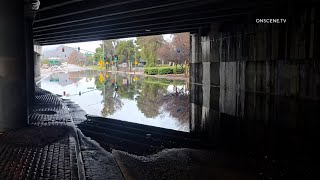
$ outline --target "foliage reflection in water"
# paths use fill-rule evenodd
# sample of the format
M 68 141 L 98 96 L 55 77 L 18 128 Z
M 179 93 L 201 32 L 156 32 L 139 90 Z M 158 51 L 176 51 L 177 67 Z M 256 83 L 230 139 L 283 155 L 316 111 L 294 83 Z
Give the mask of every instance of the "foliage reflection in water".
M 76 103 L 89 114 L 94 115 L 154 126 L 189 132 L 189 92 L 187 82 L 182 80 L 173 80 L 151 77 L 147 77 L 136 75 L 131 75 L 123 73 L 109 73 L 90 70 L 71 72 L 66 73 L 62 72 L 53 74 L 39 83 L 38 86 L 53 93 L 58 94 Z

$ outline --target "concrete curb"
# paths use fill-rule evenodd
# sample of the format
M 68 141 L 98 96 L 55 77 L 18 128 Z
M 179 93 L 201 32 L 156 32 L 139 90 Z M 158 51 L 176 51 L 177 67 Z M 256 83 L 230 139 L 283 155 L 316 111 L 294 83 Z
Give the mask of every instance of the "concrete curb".
M 76 146 L 75 148 L 76 154 L 77 163 L 78 169 L 78 176 L 79 180 L 84 180 L 86 179 L 84 165 L 82 157 L 80 145 L 79 136 L 77 132 L 77 128 L 74 123 L 73 118 L 68 107 L 68 111 L 69 111 L 72 124 L 72 126 L 71 126 L 73 130 L 72 132 L 72 136 L 75 138 L 76 144 L 75 142 Z M 63 100 L 61 98 L 54 94 L 54 96 L 55 96 L 60 100 L 61 104 L 65 105 L 67 107 Z
M 71 123 L 71 127 L 73 131 L 72 130 L 71 137 L 72 135 L 75 139 L 75 147 L 77 163 L 78 171 L 78 179 L 81 180 L 85 180 L 86 178 L 84 165 L 82 155 L 81 153 L 80 140 L 76 125 L 75 125 L 73 116 L 72 115 L 70 111 L 70 110 L 67 105 L 62 98 L 55 94 L 51 93 L 52 94 L 58 98 L 61 104 L 67 107 L 68 111 L 70 115 Z
M 85 172 L 84 165 L 81 152 L 79 137 L 79 135 L 78 135 L 76 127 L 75 126 L 71 128 L 73 128 L 73 130 L 72 134 L 75 138 L 76 144 L 75 150 L 76 150 L 77 157 L 76 155 L 78 170 L 78 174 L 79 180 L 84 180 L 86 179 Z

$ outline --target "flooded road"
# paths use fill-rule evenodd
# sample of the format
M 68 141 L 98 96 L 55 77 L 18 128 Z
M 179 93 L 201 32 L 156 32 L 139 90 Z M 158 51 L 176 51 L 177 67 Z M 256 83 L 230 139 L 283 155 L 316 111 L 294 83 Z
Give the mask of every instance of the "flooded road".
M 170 129 L 181 131 L 189 132 L 189 94 L 187 82 L 182 80 L 174 80 L 162 79 L 151 77 L 146 77 L 139 75 L 131 75 L 123 73 L 109 73 L 92 70 L 84 70 L 86 71 L 68 72 L 59 72 L 51 74 L 36 85 L 55 94 L 62 95 L 64 99 L 69 99 L 80 106 L 88 114 L 148 125 Z

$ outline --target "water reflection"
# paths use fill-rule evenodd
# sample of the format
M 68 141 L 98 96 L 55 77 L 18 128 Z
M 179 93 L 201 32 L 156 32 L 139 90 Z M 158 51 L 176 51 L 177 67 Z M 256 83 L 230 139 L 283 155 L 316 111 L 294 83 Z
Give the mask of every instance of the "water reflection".
M 147 77 L 136 75 L 131 75 L 123 73 L 109 73 L 90 70 L 64 73 L 56 73 L 51 75 L 40 83 L 42 88 L 56 94 L 62 95 L 76 103 L 89 114 L 149 125 L 183 131 L 189 131 L 189 94 L 187 81 L 162 79 L 151 77 Z

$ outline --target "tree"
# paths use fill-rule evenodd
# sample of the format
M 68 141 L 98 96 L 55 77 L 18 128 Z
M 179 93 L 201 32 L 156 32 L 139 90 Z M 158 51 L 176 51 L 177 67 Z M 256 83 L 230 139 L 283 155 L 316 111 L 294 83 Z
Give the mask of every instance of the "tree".
M 41 60 L 41 65 L 45 64 L 49 64 L 49 59 L 47 58 Z
M 118 46 L 117 44 L 116 53 L 119 55 L 119 59 L 122 60 L 128 64 L 130 68 L 130 72 L 131 70 L 130 62 L 132 62 L 134 60 L 135 46 L 132 39 L 127 41 L 119 41 Z
M 142 49 L 140 53 L 141 57 L 146 60 L 146 64 L 148 67 L 152 67 L 156 65 L 157 58 L 156 51 L 157 49 L 161 47 L 161 46 L 164 42 L 163 36 L 161 35 L 156 35 L 154 36 L 149 36 L 137 37 L 137 41 L 136 41 L 139 47 L 140 48 Z
M 99 62 L 100 60 L 101 58 L 102 60 L 102 47 L 99 47 L 95 49 L 95 51 L 94 58 L 95 62 Z
M 86 60 L 89 65 L 93 65 L 93 64 L 95 61 L 95 59 L 94 55 L 88 55 L 87 57 L 86 55 Z
M 115 50 L 117 47 L 118 41 L 114 39 L 110 39 L 112 40 L 105 40 L 101 42 L 103 42 L 105 51 L 104 50 L 105 58 L 105 59 L 109 61 L 109 62 L 111 61 L 113 56 L 116 54 L 116 50 Z
M 190 58 L 190 34 L 188 33 L 177 33 L 179 34 L 175 34 L 172 41 L 172 44 L 175 49 L 177 55 L 176 58 L 176 68 L 178 63 L 183 69 L 183 64 L 186 67 L 187 64 L 189 64 Z M 184 70 L 185 72 L 187 71 L 185 70 Z
M 174 49 L 174 48 L 170 42 L 168 42 L 164 43 L 160 48 L 158 48 L 156 52 L 158 57 L 165 63 L 172 61 L 170 62 L 175 61 L 176 55 Z

